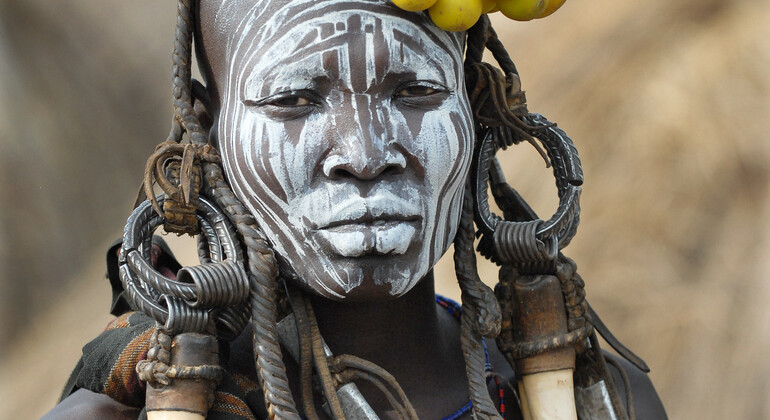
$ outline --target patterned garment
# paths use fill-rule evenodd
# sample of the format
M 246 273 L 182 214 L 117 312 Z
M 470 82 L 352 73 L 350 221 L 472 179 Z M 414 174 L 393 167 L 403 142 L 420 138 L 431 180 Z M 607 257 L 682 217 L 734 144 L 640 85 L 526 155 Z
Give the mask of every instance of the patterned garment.
M 138 378 L 135 368 L 137 362 L 146 358 L 149 347 L 149 340 L 156 328 L 154 321 L 142 313 L 128 312 L 113 320 L 98 337 L 83 347 L 83 355 L 72 373 L 62 394 L 61 399 L 65 398 L 80 388 L 87 389 L 93 392 L 102 393 L 123 404 L 134 407 L 143 407 L 145 399 L 145 386 Z M 256 373 L 247 366 L 233 366 L 232 360 L 249 360 L 248 354 L 241 354 L 224 362 L 227 371 L 215 392 L 215 401 L 208 413 L 207 419 L 222 420 L 256 420 L 254 413 L 264 413 L 263 396 L 256 382 L 248 378 L 256 378 Z M 146 414 L 143 409 L 139 419 L 146 418 Z

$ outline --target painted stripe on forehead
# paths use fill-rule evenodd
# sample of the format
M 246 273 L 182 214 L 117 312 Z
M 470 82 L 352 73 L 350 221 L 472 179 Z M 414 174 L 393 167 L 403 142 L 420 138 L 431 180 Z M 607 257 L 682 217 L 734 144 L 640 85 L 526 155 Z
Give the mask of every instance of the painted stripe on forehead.
M 322 15 L 332 15 L 338 12 L 358 10 L 375 13 L 380 13 L 401 18 L 416 24 L 425 29 L 435 42 L 439 42 L 437 38 L 446 38 L 451 39 L 458 52 L 464 51 L 464 32 L 447 32 L 435 26 L 429 18 L 426 13 L 407 12 L 392 5 L 389 1 L 379 0 L 291 0 L 282 5 L 275 5 L 276 1 L 272 2 L 274 7 L 264 6 L 264 2 L 260 2 L 254 6 L 250 14 L 261 26 L 268 25 L 268 20 L 279 25 L 271 25 L 270 36 L 281 31 L 281 26 L 290 28 Z
M 359 14 L 360 10 L 339 11 L 336 14 L 320 17 L 316 16 L 290 28 L 305 27 L 315 25 L 320 29 L 307 34 L 295 47 L 289 54 L 306 54 L 317 51 L 317 47 L 312 46 L 313 50 L 305 50 L 311 43 L 316 42 L 320 39 L 325 41 L 323 45 L 338 45 L 343 42 L 339 35 L 343 33 L 361 33 L 370 34 L 373 39 L 385 42 L 383 27 L 382 22 L 393 18 L 393 14 L 381 13 L 373 11 L 365 15 Z M 438 47 L 452 57 L 460 58 L 460 50 L 453 37 L 440 37 L 430 32 L 426 32 L 424 25 L 408 20 L 403 20 L 405 24 L 411 26 L 415 31 L 428 36 L 429 43 Z M 414 36 L 394 27 L 391 32 L 395 39 L 403 43 L 407 43 L 415 50 L 425 50 Z M 289 30 L 277 34 L 272 38 L 263 40 L 265 46 L 269 47 L 276 46 L 284 47 L 283 41 L 293 32 Z
M 446 32 L 435 26 L 425 14 L 404 11 L 382 1 L 342 0 L 328 0 L 324 1 L 312 0 L 295 0 L 282 7 L 266 7 L 258 4 L 253 7 L 251 12 L 246 14 L 237 26 L 232 32 L 235 37 L 231 46 L 240 46 L 244 41 L 245 33 L 257 28 L 260 32 L 258 38 L 254 40 L 256 45 L 273 45 L 279 41 L 273 38 L 282 38 L 286 32 L 286 28 L 293 28 L 300 27 L 310 21 L 322 17 L 328 18 L 331 24 L 334 16 L 340 13 L 363 12 L 370 14 L 399 18 L 416 26 L 433 42 L 461 58 L 464 50 L 464 32 Z M 338 22 L 327 26 L 326 32 L 333 30 Z M 230 47 L 228 52 L 232 55 L 233 51 Z
M 297 42 L 295 30 L 286 31 L 278 38 L 263 46 L 253 42 L 234 58 L 236 62 L 235 66 L 247 69 L 245 79 L 252 79 L 255 75 L 257 84 L 247 83 L 245 97 L 252 99 L 269 94 L 270 86 L 276 89 L 300 89 L 322 74 L 333 80 L 344 76 L 348 78 L 354 91 L 361 91 L 375 83 L 382 82 L 388 73 L 408 73 L 417 68 L 430 70 L 435 75 L 426 77 L 449 83 L 448 88 L 454 89 L 462 76 L 461 71 L 462 61 L 453 47 L 442 42 L 426 44 L 425 39 L 415 34 L 424 34 L 423 30 L 408 21 L 409 28 L 383 24 L 383 20 L 393 18 L 389 15 L 364 15 L 353 13 L 336 14 L 336 21 L 330 22 L 317 18 L 307 22 L 302 28 L 308 32 Z M 281 77 L 282 69 L 294 66 L 291 87 L 282 78 L 278 86 L 273 86 L 276 77 Z M 350 74 L 339 74 L 343 70 L 348 73 L 355 68 L 356 78 Z M 407 64 L 407 50 L 411 55 L 410 61 L 417 60 L 411 64 Z M 294 49 L 287 53 L 284 49 L 295 43 Z M 447 70 L 455 70 L 452 78 L 448 77 Z M 349 33 L 357 33 L 364 36 L 350 37 Z M 244 61 L 254 64 L 236 64 Z M 319 58 L 310 58 L 318 54 Z

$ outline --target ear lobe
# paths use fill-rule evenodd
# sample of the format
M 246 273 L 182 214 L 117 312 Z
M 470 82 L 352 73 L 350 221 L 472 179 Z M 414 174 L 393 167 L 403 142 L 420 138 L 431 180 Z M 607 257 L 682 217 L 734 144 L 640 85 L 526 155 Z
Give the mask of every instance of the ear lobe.
M 201 125 L 206 131 L 210 131 L 213 124 L 213 119 L 209 111 L 211 108 L 211 103 L 208 91 L 199 81 L 193 79 L 191 88 L 193 101 L 193 108 L 196 116 Z

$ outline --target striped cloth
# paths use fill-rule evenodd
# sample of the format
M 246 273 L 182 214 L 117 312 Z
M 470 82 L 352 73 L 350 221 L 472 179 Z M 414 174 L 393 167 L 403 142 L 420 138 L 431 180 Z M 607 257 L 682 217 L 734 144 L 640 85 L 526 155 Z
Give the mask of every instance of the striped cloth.
M 140 360 L 146 359 L 150 338 L 156 328 L 153 320 L 142 313 L 128 312 L 113 320 L 98 337 L 83 347 L 83 354 L 71 375 L 60 398 L 65 398 L 77 390 L 82 388 L 98 393 L 102 393 L 123 404 L 134 407 L 144 407 L 145 395 L 145 385 L 138 378 L 135 367 Z M 252 378 L 256 378 L 256 373 L 249 352 L 242 352 L 230 355 L 225 351 L 223 364 L 227 371 L 215 392 L 215 401 L 206 418 L 217 420 L 254 420 L 267 417 L 262 415 L 258 416 L 253 413 L 265 413 L 263 397 L 258 385 Z M 146 418 L 146 414 L 143 409 L 139 419 Z M 245 346 L 232 346 L 239 349 Z

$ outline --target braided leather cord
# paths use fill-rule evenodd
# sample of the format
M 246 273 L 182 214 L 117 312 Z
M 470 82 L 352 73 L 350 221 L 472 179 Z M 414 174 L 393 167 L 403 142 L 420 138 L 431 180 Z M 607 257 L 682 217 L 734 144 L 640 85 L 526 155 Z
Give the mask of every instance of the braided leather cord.
M 214 198 L 216 202 L 226 213 L 242 238 L 245 246 L 250 288 L 251 320 L 254 327 L 254 344 L 257 372 L 264 392 L 266 407 L 271 419 L 300 419 L 289 386 L 284 363 L 282 359 L 276 326 L 277 314 L 278 269 L 275 257 L 264 236 L 259 229 L 255 219 L 235 196 L 225 181 L 221 167 L 215 164 L 204 164 L 204 194 Z
M 475 252 L 473 248 L 475 233 L 473 226 L 473 201 L 468 183 L 465 192 L 459 228 L 454 242 L 455 252 L 454 256 L 455 268 L 462 293 L 461 344 L 466 363 L 466 374 L 468 378 L 471 398 L 473 405 L 473 413 L 476 418 L 491 419 L 501 419 L 490 397 L 486 384 L 484 347 L 481 340 L 482 336 L 492 338 L 499 334 L 501 318 L 499 306 L 492 290 L 481 281 L 477 272 Z

